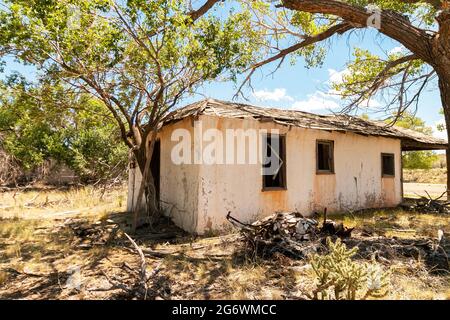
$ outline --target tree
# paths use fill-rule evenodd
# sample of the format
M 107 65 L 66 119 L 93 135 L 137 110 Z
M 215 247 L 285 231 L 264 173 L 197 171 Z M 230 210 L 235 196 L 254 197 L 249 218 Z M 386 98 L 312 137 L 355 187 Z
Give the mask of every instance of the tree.
M 80 96 L 62 95 L 63 88 L 56 86 L 49 86 L 44 83 L 36 84 L 30 84 L 22 78 L 15 75 L 0 83 L 0 131 L 2 135 L 0 139 L 0 145 L 6 152 L 17 160 L 23 172 L 32 171 L 49 160 L 55 160 L 68 166 L 85 182 L 90 182 L 108 179 L 110 175 L 125 172 L 128 153 L 126 146 L 120 143 L 120 133 L 108 111 L 102 102 L 85 94 Z
M 403 168 L 410 169 L 428 169 L 432 168 L 433 163 L 437 161 L 439 157 L 435 153 L 431 151 L 406 151 L 402 156 Z M 397 126 L 417 131 L 423 133 L 427 135 L 432 135 L 433 131 L 431 127 L 426 126 L 426 123 L 420 118 L 409 112 L 405 111 L 401 115 L 396 122 L 396 126 Z
M 417 107 L 420 96 L 430 82 L 437 80 L 440 92 L 442 105 L 447 126 L 447 134 L 450 139 L 450 6 L 448 1 L 439 0 L 281 0 L 280 4 L 276 5 L 276 15 L 269 15 L 272 8 L 268 6 L 262 6 L 256 10 L 255 26 L 267 30 L 267 34 L 273 44 L 267 47 L 271 57 L 256 63 L 250 68 L 246 83 L 257 68 L 275 61 L 281 64 L 288 55 L 299 55 L 305 57 L 309 66 L 320 65 L 326 53 L 326 41 L 337 35 L 373 27 L 377 28 L 381 35 L 397 41 L 403 46 L 402 50 L 388 53 L 386 57 L 381 57 L 360 48 L 355 49 L 353 60 L 348 63 L 348 72 L 343 75 L 343 82 L 333 84 L 333 90 L 349 101 L 343 112 L 355 111 L 359 107 L 369 107 L 371 99 L 382 94 L 386 99 L 386 103 L 382 104 L 383 109 L 390 115 L 395 110 L 398 116 L 409 108 Z M 450 196 L 450 175 L 447 175 L 447 187 Z M 450 163 L 450 152 L 447 152 L 447 163 Z
M 232 79 L 245 67 L 253 57 L 259 42 L 257 33 L 252 31 L 248 12 L 244 10 L 230 10 L 219 17 L 209 13 L 220 0 L 206 0 L 199 8 L 191 9 L 190 1 L 144 0 L 116 1 L 112 0 L 53 0 L 45 1 L 4 0 L 5 5 L 0 13 L 0 55 L 9 55 L 38 68 L 39 75 L 73 93 L 85 93 L 103 102 L 115 120 L 120 132 L 122 140 L 132 151 L 143 176 L 143 183 L 140 189 L 138 201 L 139 206 L 144 195 L 147 203 L 148 216 L 152 224 L 158 211 L 153 180 L 150 169 L 150 162 L 158 129 L 168 112 L 184 97 L 206 81 L 213 80 L 224 74 Z M 137 207 L 133 226 L 138 224 Z

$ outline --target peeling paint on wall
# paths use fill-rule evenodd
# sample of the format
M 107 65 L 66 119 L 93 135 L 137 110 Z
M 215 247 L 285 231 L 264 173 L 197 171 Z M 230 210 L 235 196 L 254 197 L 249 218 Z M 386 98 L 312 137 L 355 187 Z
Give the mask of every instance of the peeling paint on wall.
M 203 130 L 214 128 L 224 131 L 228 129 L 278 129 L 281 134 L 286 134 L 287 189 L 276 191 L 262 191 L 262 183 L 261 168 L 259 164 L 174 165 L 170 159 L 170 151 L 175 143 L 170 140 L 171 132 L 178 127 L 193 131 L 192 121 L 188 118 L 164 127 L 159 136 L 161 140 L 161 197 L 167 210 L 176 224 L 188 231 L 202 233 L 222 228 L 227 224 L 225 217 L 229 211 L 239 220 L 248 222 L 271 214 L 276 211 L 295 210 L 307 215 L 327 207 L 329 212 L 370 208 L 394 206 L 401 202 L 400 169 L 400 140 L 387 138 L 300 128 L 296 127 L 289 128 L 270 122 L 261 122 L 250 119 L 223 118 L 201 115 Z M 316 174 L 316 139 L 334 140 L 334 174 Z M 395 178 L 381 178 L 381 152 L 396 154 Z

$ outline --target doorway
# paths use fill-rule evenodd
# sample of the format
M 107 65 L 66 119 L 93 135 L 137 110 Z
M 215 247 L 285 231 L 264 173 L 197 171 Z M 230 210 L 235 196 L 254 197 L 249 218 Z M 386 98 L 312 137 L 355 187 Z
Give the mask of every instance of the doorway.
M 160 140 L 156 140 L 155 143 L 151 161 L 150 167 L 154 182 L 156 193 L 156 197 L 158 205 L 159 205 L 160 199 L 160 163 L 161 145 Z

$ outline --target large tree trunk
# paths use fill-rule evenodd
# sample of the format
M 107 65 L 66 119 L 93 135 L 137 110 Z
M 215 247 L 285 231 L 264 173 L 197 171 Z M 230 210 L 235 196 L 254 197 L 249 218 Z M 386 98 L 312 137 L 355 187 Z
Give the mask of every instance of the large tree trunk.
M 156 131 L 151 134 L 148 137 L 135 152 L 136 161 L 143 177 L 138 192 L 138 197 L 135 206 L 133 209 L 134 213 L 133 220 L 133 232 L 141 223 L 141 217 L 145 214 L 146 221 L 150 224 L 151 228 L 159 216 L 160 211 L 159 208 L 154 180 L 151 170 L 151 162 L 156 139 Z M 145 195 L 145 209 L 141 205 Z
M 433 67 L 439 78 L 439 86 L 443 111 L 444 111 L 445 122 L 448 142 L 450 143 L 450 10 L 444 9 L 437 15 L 436 19 L 439 25 L 439 31 L 437 35 L 433 37 L 431 44 L 430 51 L 432 54 L 432 58 L 429 62 Z M 446 155 L 447 177 L 447 199 L 450 199 L 450 174 L 449 170 L 450 164 L 450 151 L 447 146 Z
M 443 67 L 444 71 L 438 72 L 439 76 L 439 84 L 442 106 L 444 113 L 447 134 L 447 138 L 450 143 L 450 65 L 448 65 Z M 447 178 L 447 199 L 450 199 L 450 174 L 449 170 L 450 164 L 450 151 L 447 147 L 446 154 Z

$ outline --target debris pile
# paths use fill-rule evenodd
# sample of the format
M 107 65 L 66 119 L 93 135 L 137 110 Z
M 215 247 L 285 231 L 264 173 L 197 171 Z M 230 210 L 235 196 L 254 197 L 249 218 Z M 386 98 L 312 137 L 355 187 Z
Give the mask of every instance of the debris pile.
M 342 224 L 326 219 L 326 211 L 323 226 L 319 229 L 319 222 L 314 219 L 303 217 L 299 212 L 281 212 L 272 215 L 251 224 L 244 223 L 233 217 L 228 212 L 227 220 L 237 227 L 239 227 L 244 238 L 245 247 L 255 256 L 269 256 L 277 252 L 296 258 L 303 257 L 312 252 L 316 252 L 322 245 L 324 238 L 329 235 L 334 235 L 342 237 L 349 237 L 353 229 L 347 229 Z
M 403 205 L 406 209 L 419 212 L 429 213 L 450 214 L 450 201 L 446 201 L 442 200 L 447 193 L 446 191 L 437 198 L 433 199 L 427 191 L 425 191 L 428 197 L 421 196 L 420 199 L 414 200 L 413 204 L 405 204 Z

